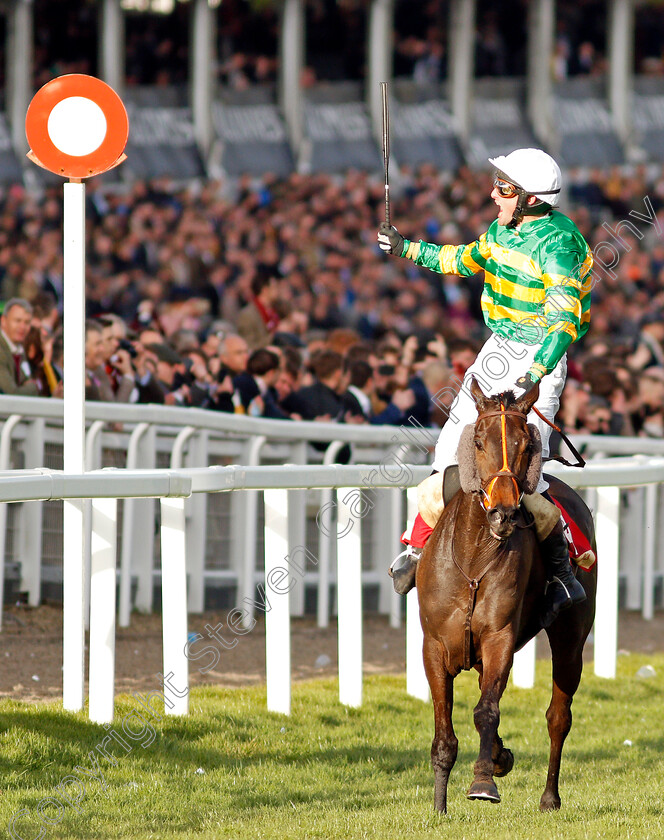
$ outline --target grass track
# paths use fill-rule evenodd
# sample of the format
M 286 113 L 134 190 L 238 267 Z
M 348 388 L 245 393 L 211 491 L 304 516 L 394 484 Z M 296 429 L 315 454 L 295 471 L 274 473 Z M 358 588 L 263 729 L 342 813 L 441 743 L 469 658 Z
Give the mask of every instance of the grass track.
M 537 662 L 537 687 L 530 692 L 509 687 L 502 704 L 501 736 L 515 754 L 515 770 L 497 783 L 503 799 L 499 806 L 465 800 L 478 744 L 471 713 L 478 696 L 474 674 L 462 674 L 456 681 L 455 725 L 460 744 L 459 757 L 451 778 L 446 817 L 432 812 L 433 777 L 428 758 L 433 728 L 431 707 L 405 695 L 405 678 L 373 677 L 366 680 L 363 708 L 350 710 L 338 704 L 336 680 L 295 684 L 291 718 L 265 712 L 265 689 L 193 691 L 189 718 L 165 718 L 155 723 L 156 737 L 145 749 L 135 740 L 130 754 L 116 747 L 117 767 L 101 757 L 99 763 L 104 782 L 88 780 L 78 811 L 43 801 L 63 794 L 56 788 L 77 766 L 92 767 L 88 755 L 109 733 L 80 714 L 64 713 L 57 704 L 0 703 L 0 829 L 6 831 L 10 817 L 24 807 L 28 812 L 16 823 L 14 836 L 29 840 L 40 835 L 39 804 L 48 820 L 43 838 L 217 839 L 350 838 L 431 838 L 523 840 L 575 840 L 579 838 L 628 838 L 647 840 L 664 837 L 664 737 L 661 720 L 664 685 L 664 655 L 620 657 L 617 681 L 599 680 L 587 669 L 574 705 L 574 725 L 563 756 L 560 813 L 540 814 L 538 804 L 545 780 L 548 745 L 544 716 L 549 699 L 549 663 Z M 141 708 L 134 697 L 125 695 L 116 706 L 119 719 Z M 638 668 L 649 662 L 658 674 L 650 679 L 634 678 Z M 134 714 L 131 725 L 137 734 L 142 724 Z M 72 784 L 63 789 L 74 795 Z

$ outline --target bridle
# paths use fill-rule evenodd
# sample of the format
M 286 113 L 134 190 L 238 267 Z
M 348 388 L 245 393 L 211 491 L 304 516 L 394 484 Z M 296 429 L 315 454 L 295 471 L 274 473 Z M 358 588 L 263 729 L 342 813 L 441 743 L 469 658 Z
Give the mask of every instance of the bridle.
M 481 487 L 481 503 L 486 513 L 496 507 L 492 502 L 492 494 L 496 483 L 499 478 L 509 478 L 513 483 L 517 500 L 516 507 L 520 506 L 523 496 L 522 479 L 509 467 L 507 448 L 506 423 L 507 416 L 517 416 L 525 422 L 527 417 L 523 412 L 505 408 L 504 400 L 500 398 L 500 410 L 488 411 L 479 415 L 476 424 L 487 417 L 499 416 L 501 428 L 501 445 L 503 462 L 500 470 L 490 474 Z

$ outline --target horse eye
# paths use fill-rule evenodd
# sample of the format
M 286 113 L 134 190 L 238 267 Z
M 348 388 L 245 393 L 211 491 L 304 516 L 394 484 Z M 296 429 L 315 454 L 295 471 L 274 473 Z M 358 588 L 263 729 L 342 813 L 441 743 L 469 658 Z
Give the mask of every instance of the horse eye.
M 482 451 L 483 450 L 483 446 L 480 440 L 476 439 L 474 440 L 474 444 L 476 448 L 478 451 Z

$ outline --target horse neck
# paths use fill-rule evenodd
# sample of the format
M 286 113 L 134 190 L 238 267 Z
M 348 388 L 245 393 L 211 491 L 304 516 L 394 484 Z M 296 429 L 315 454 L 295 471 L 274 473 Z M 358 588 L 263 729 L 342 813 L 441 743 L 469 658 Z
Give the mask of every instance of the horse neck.
M 453 548 L 456 559 L 463 570 L 471 577 L 482 571 L 490 559 L 505 551 L 506 543 L 500 542 L 491 536 L 485 512 L 476 494 L 461 493 L 458 498 L 457 508 L 454 514 L 454 531 Z

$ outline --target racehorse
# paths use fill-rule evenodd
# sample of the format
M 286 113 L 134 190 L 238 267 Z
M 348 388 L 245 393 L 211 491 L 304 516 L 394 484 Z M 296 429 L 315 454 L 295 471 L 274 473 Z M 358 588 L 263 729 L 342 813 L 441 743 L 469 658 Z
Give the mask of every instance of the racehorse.
M 457 757 L 458 741 L 452 725 L 453 681 L 460 671 L 475 668 L 479 674 L 480 698 L 474 710 L 474 723 L 481 740 L 468 798 L 495 802 L 501 801 L 494 778 L 510 773 L 514 762 L 512 752 L 504 747 L 498 732 L 501 697 L 506 687 L 515 652 L 540 631 L 547 577 L 531 519 L 521 506 L 522 491 L 533 493 L 541 468 L 541 444 L 537 429 L 525 420 L 539 393 L 538 387 L 518 399 L 510 392 L 487 398 L 473 377 L 471 387 L 479 418 L 462 436 L 458 451 L 462 487 L 445 507 L 419 561 L 416 580 L 422 628 L 424 665 L 433 698 L 435 733 L 430 754 L 435 778 L 434 805 L 437 810 L 446 812 L 448 777 Z M 591 572 L 576 570 L 588 599 L 560 614 L 546 630 L 552 651 L 553 694 L 546 715 L 550 740 L 548 775 L 539 806 L 542 811 L 560 809 L 559 774 L 563 745 L 572 725 L 571 704 L 581 678 L 583 646 L 595 619 L 596 565 Z M 580 497 L 560 480 L 547 476 L 549 491 L 572 516 L 596 551 L 592 515 Z M 478 483 L 465 493 L 463 469 L 468 470 L 468 461 Z

